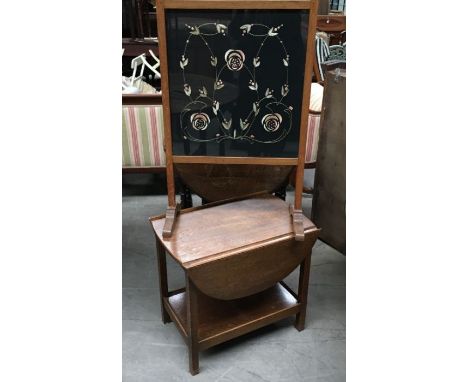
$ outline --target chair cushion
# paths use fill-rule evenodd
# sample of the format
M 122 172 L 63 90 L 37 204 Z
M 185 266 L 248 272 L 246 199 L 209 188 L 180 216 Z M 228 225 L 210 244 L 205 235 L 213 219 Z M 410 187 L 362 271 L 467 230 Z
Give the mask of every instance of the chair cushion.
M 311 92 L 309 108 L 311 112 L 320 113 L 322 109 L 323 90 L 323 86 L 317 83 L 312 83 L 311 86 Z
M 166 161 L 163 144 L 164 140 L 164 128 L 162 106 L 159 105 L 155 106 L 122 106 L 122 167 L 165 167 Z M 320 115 L 309 114 L 307 135 L 305 163 L 314 163 L 317 156 L 318 134 L 320 119 Z M 319 90 L 314 90 L 311 94 L 319 94 Z
M 164 139 L 163 116 L 161 104 L 156 106 L 123 106 L 122 111 L 122 163 L 123 167 L 165 167 L 166 161 L 163 144 Z
M 308 123 L 307 134 L 306 149 L 305 162 L 306 164 L 315 163 L 317 159 L 317 154 L 319 137 L 320 115 L 318 114 L 309 114 Z

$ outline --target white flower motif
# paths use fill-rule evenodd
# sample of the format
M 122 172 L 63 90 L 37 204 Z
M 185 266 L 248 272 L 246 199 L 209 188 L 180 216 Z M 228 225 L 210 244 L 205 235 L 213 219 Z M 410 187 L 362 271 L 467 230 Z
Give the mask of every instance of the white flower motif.
M 262 124 L 264 129 L 268 132 L 274 132 L 278 130 L 280 126 L 282 121 L 282 117 L 280 114 L 276 113 L 269 113 L 271 114 L 266 114 L 262 119 Z
M 229 49 L 225 54 L 225 60 L 227 64 L 227 67 L 232 71 L 240 71 L 242 68 L 245 60 L 245 56 L 243 52 L 241 50 L 237 50 Z
M 215 82 L 214 87 L 215 90 L 218 90 L 224 87 L 224 84 L 222 80 L 220 78 L 219 80 Z
M 190 120 L 192 127 L 193 128 L 198 131 L 203 130 L 205 130 L 208 126 L 210 122 L 210 120 L 209 116 L 205 113 L 195 113 L 191 115 Z

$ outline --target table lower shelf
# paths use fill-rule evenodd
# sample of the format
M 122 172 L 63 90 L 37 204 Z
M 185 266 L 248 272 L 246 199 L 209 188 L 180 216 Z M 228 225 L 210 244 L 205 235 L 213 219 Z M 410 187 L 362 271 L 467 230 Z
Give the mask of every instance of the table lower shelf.
M 214 299 L 198 292 L 198 341 L 200 350 L 203 350 L 277 321 L 298 313 L 301 306 L 293 293 L 280 283 L 264 291 L 254 295 L 239 299 L 226 301 Z M 164 299 L 164 304 L 171 318 L 178 328 L 185 340 L 187 341 L 187 297 L 184 289 Z

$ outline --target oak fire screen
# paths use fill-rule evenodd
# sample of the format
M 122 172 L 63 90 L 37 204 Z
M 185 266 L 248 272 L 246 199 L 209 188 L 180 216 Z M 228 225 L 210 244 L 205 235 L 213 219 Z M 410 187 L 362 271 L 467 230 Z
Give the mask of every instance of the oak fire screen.
M 175 208 L 175 193 L 173 183 L 173 163 L 196 163 L 292 165 L 296 166 L 296 191 L 294 209 L 301 209 L 301 198 L 306 134 L 310 89 L 317 4 L 316 0 L 283 1 L 273 0 L 266 1 L 174 0 L 158 0 L 157 6 L 166 146 L 169 206 Z

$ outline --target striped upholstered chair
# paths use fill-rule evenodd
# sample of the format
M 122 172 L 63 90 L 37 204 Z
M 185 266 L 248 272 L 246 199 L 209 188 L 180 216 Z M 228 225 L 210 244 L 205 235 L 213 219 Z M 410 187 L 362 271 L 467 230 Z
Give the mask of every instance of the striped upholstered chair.
M 130 172 L 149 171 L 156 172 L 164 170 L 166 162 L 163 145 L 164 136 L 163 129 L 162 105 L 156 105 L 154 106 L 123 106 L 122 111 L 122 166 L 125 171 Z M 305 156 L 306 167 L 314 167 L 317 155 L 319 125 L 320 119 L 320 114 L 316 114 L 309 113 L 308 133 L 306 147 L 306 158 Z
M 324 63 L 331 61 L 342 62 L 346 62 L 346 42 L 341 45 L 329 45 L 325 33 L 321 32 L 317 33 L 315 42 L 316 56 L 316 60 L 314 63 L 314 73 L 318 83 L 323 83 L 324 79 Z

